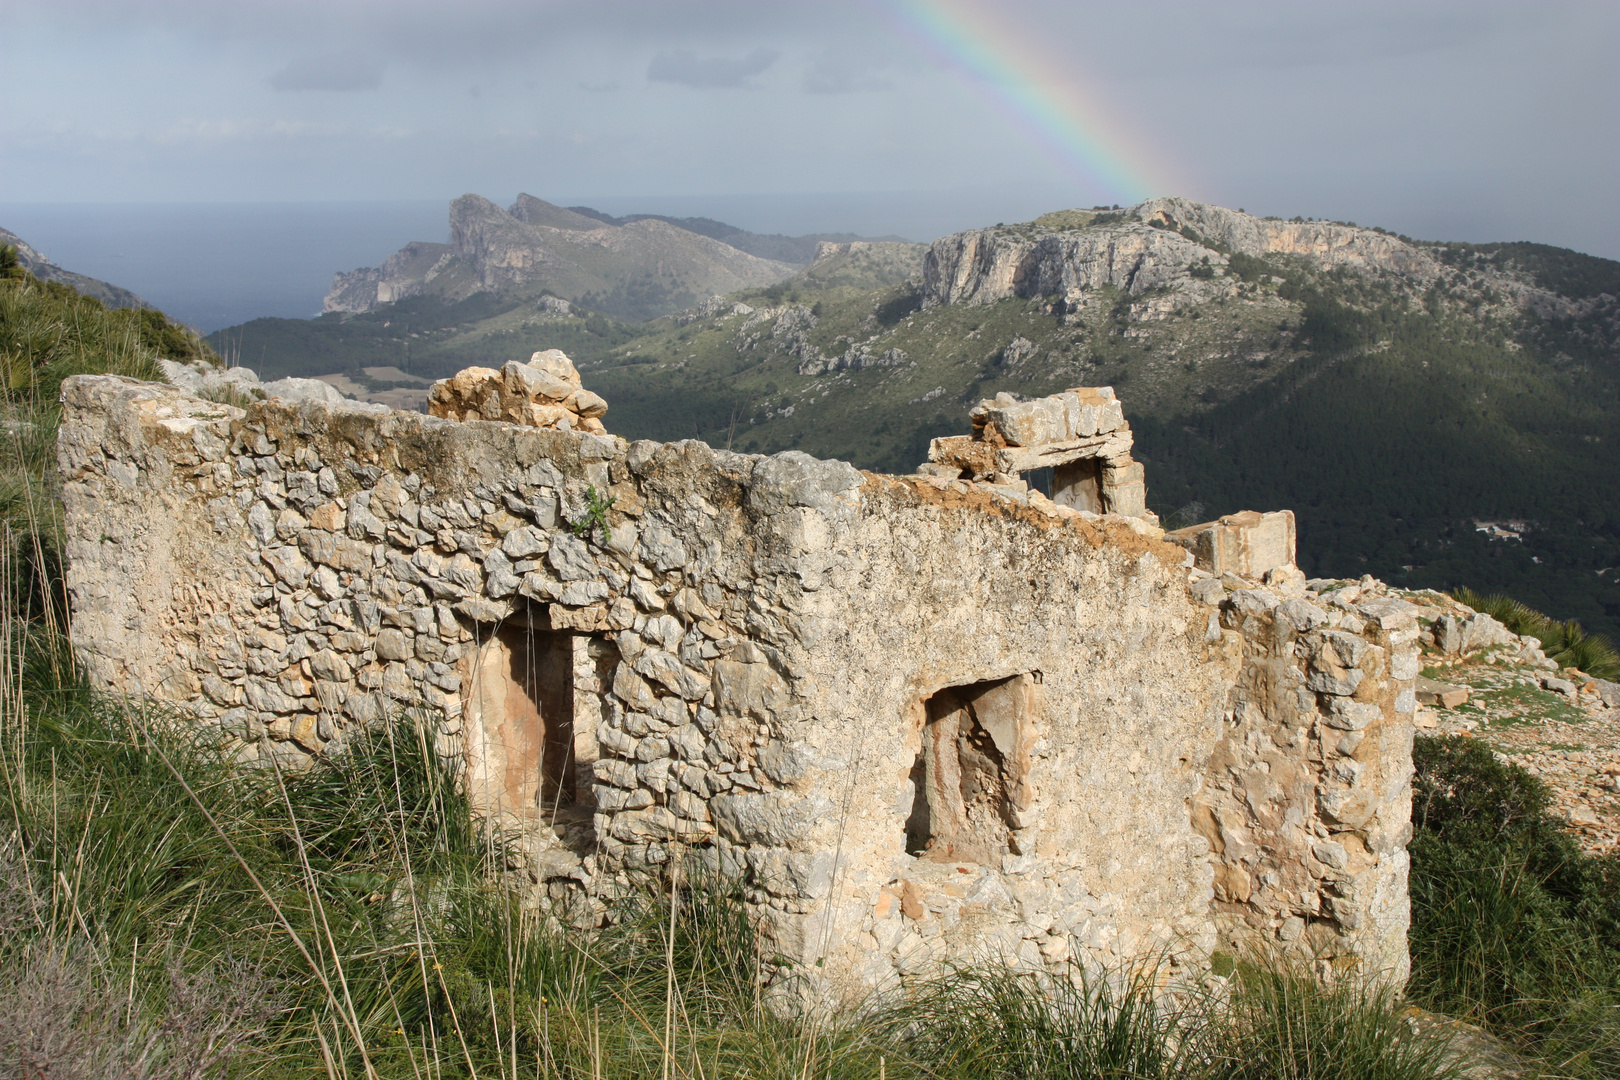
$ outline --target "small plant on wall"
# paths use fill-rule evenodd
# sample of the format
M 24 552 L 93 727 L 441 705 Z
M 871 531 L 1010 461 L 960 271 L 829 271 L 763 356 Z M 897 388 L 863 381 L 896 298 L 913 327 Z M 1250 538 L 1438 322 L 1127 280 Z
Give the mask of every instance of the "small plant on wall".
M 616 497 L 609 495 L 604 497 L 593 485 L 587 489 L 585 501 L 585 512 L 578 518 L 570 521 L 570 527 L 576 536 L 587 540 L 596 529 L 601 529 L 603 543 L 610 543 L 612 538 L 607 512 L 614 503 Z

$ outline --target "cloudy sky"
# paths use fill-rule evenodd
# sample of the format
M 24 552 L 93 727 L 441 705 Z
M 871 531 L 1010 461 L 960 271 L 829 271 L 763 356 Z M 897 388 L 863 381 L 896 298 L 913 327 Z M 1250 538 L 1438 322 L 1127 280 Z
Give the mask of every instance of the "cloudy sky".
M 473 190 L 505 203 L 521 190 L 545 197 L 738 210 L 750 227 L 917 232 L 929 224 L 904 210 L 934 207 L 940 224 L 1007 221 L 1045 209 L 1180 194 L 1259 212 L 1350 219 L 1430 238 L 1542 240 L 1620 258 L 1620 4 L 1601 2 L 1110 2 L 1078 0 L 712 0 L 264 0 L 0 0 L 0 202 L 446 199 Z M 821 211 L 797 221 L 781 215 L 788 194 Z M 885 211 L 897 219 L 892 230 L 874 230 Z

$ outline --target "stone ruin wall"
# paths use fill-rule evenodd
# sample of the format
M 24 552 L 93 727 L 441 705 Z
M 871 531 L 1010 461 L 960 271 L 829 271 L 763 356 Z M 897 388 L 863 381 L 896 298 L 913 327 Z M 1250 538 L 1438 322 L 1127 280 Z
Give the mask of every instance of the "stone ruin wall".
M 535 889 L 583 927 L 639 873 L 683 851 L 738 877 L 801 992 L 841 994 L 884 985 L 947 960 L 1001 955 L 1030 966 L 1109 966 L 1160 953 L 1195 971 L 1217 950 L 1284 949 L 1319 965 L 1404 979 L 1415 614 L 1397 601 L 1319 603 L 1286 559 L 1196 567 L 1199 536 L 1166 537 L 1149 519 L 1071 509 L 1013 485 L 947 475 L 879 476 L 793 452 L 766 457 L 489 422 L 461 422 L 357 404 L 258 402 L 244 410 L 113 376 L 67 381 L 60 444 L 75 649 L 95 686 L 163 700 L 238 760 L 300 768 L 404 706 L 431 709 L 478 805 L 526 840 Z M 599 528 L 577 535 L 593 492 L 614 499 Z M 1267 532 L 1229 519 L 1226 549 Z

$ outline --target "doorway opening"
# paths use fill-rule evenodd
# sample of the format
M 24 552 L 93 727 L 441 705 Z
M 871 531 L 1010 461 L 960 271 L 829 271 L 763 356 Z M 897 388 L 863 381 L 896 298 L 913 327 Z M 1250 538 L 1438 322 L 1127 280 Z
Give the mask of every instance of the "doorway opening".
M 1102 513 L 1104 509 L 1102 495 L 1102 463 L 1100 459 L 1087 458 L 1056 466 L 1053 470 L 1053 489 L 1052 500 L 1059 505 L 1094 513 Z
M 602 688 L 611 681 L 617 651 L 610 642 L 585 634 L 539 628 L 520 617 L 507 620 L 483 644 L 473 658 L 466 698 L 470 793 L 481 811 L 559 827 L 588 820 L 593 806 L 591 769 L 597 759 L 596 738 Z

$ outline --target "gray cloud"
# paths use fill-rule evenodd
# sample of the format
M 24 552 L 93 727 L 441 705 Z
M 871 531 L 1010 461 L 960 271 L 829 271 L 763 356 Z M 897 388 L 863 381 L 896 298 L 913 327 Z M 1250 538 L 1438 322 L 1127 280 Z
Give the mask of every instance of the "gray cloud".
M 697 89 L 736 88 L 748 85 L 747 80 L 762 73 L 773 65 L 780 54 L 774 50 L 756 49 L 745 57 L 733 58 L 721 56 L 700 58 L 690 49 L 657 53 L 649 65 L 647 75 L 649 80 L 675 83 Z
M 7 155 L 0 196 L 26 199 L 349 198 L 527 190 L 580 196 L 721 192 L 916 192 L 982 182 L 989 187 L 951 227 L 1070 205 L 1126 201 L 1127 187 L 1063 143 L 1009 121 L 1003 86 L 973 74 L 893 5 L 860 0 L 341 0 L 257 0 L 0 0 L 0 54 L 13 78 L 0 128 Z M 1462 239 L 1533 238 L 1620 254 L 1620 207 L 1608 194 L 1620 169 L 1620 142 L 1592 134 L 1616 129 L 1620 87 L 1620 5 L 1613 0 L 1367 0 L 1349 5 L 1331 0 L 1150 0 L 1112 5 L 1064 0 L 1003 0 L 973 8 L 1011 51 L 1003 59 L 1031 72 L 1110 158 L 1141 178 L 1133 189 L 1180 193 L 1279 214 L 1354 218 L 1417 235 Z M 749 87 L 748 93 L 645 92 L 668 87 Z M 866 231 L 924 231 L 872 221 Z M 639 196 L 614 212 L 652 208 Z M 360 93 L 386 77 L 389 94 Z M 108 101 L 108 79 L 128 88 Z M 166 77 L 148 78 L 155 58 Z
M 877 92 L 894 90 L 894 84 L 888 79 L 846 58 L 823 54 L 806 73 L 803 80 L 803 90 L 813 94 L 835 94 L 859 92 Z
M 270 86 L 277 91 L 307 91 L 352 92 L 374 90 L 380 85 L 384 66 L 375 60 L 352 53 L 334 53 L 301 57 L 288 63 L 269 77 Z

